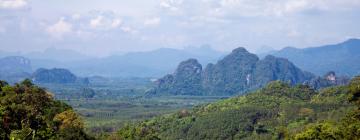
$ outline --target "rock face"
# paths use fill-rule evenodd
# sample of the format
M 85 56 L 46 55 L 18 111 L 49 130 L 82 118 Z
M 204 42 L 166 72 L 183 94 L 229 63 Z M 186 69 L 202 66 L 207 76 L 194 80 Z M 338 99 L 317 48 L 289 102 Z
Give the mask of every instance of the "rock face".
M 193 59 L 189 59 L 180 63 L 174 74 L 170 74 L 156 81 L 158 86 L 155 92 L 168 94 L 181 95 L 198 95 L 202 92 L 201 81 L 201 77 L 202 67 L 197 60 Z
M 252 81 L 252 88 L 259 88 L 271 81 L 276 80 L 287 82 L 293 85 L 296 84 L 302 83 L 313 78 L 315 76 L 309 72 L 303 71 L 297 67 L 292 63 L 286 59 L 282 58 L 279 58 L 269 55 L 264 58 L 264 59 L 257 62 Z
M 209 64 L 206 68 L 203 74 L 203 85 L 206 92 L 211 95 L 231 94 L 235 94 L 237 92 L 243 91 L 246 87 L 250 86 L 252 80 L 250 80 L 253 72 L 255 68 L 256 64 L 259 60 L 257 56 L 248 52 L 248 51 L 243 48 L 237 48 L 228 55 L 221 60 L 216 63 L 218 64 Z M 250 78 L 248 81 L 247 78 Z
M 346 85 L 349 83 L 350 79 L 350 78 L 342 76 L 336 76 L 335 72 L 331 71 L 330 71 L 322 77 L 317 77 L 305 83 L 311 86 L 312 88 L 317 89 L 333 86 Z
M 26 78 L 30 77 L 32 71 L 31 62 L 29 59 L 23 57 L 17 56 L 8 56 L 10 57 L 5 57 L 1 59 L 0 60 L 0 78 L 1 80 L 5 80 L 11 83 L 14 83 L 22 80 Z
M 60 84 L 75 83 L 77 79 L 77 77 L 68 70 L 64 69 L 60 69 L 56 68 L 52 69 L 44 69 L 42 68 L 33 73 L 33 81 L 36 83 L 55 83 Z
M 201 65 L 194 59 L 190 59 L 181 63 L 180 64 L 174 74 L 168 75 L 156 81 L 156 87 L 150 92 L 153 94 L 187 95 L 198 95 L 225 96 L 239 94 L 261 87 L 271 81 L 278 80 L 285 81 L 294 84 L 302 83 L 313 78 L 315 76 L 310 73 L 302 71 L 286 59 L 281 58 L 277 58 L 273 56 L 268 56 L 261 60 L 254 54 L 250 53 L 245 48 L 237 48 L 231 52 L 231 53 L 215 64 L 208 64 L 206 68 L 202 71 Z

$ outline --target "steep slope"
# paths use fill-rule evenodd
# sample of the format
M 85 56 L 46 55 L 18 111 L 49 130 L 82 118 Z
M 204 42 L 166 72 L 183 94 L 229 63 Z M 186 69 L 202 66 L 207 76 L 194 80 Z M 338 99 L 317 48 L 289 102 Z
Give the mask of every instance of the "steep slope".
M 190 95 L 200 95 L 202 92 L 201 81 L 201 77 L 202 67 L 196 59 L 190 59 L 180 63 L 174 74 L 170 74 L 156 81 L 158 88 L 154 89 L 153 88 L 152 94 L 157 93 L 169 94 L 178 95 L 186 95 L 190 93 L 192 94 Z
M 228 55 L 214 65 L 210 63 L 206 68 L 203 74 L 203 84 L 204 88 L 208 93 L 213 95 L 224 94 L 234 94 L 238 92 L 241 92 L 247 89 L 250 85 L 250 81 L 249 79 L 255 68 L 256 64 L 260 59 L 254 54 L 249 53 L 246 49 L 242 48 L 235 49 Z
M 182 110 L 177 113 L 163 116 L 137 123 L 128 125 L 120 129 L 116 135 L 122 139 L 184 139 L 188 140 L 199 139 L 262 139 L 266 140 L 271 139 L 292 139 L 296 137 L 304 137 L 303 134 L 297 134 L 308 126 L 312 126 L 314 123 L 326 121 L 331 122 L 339 122 L 345 119 L 351 119 L 351 127 L 343 128 L 344 131 L 334 130 L 327 128 L 323 131 L 310 131 L 310 133 L 321 133 L 329 139 L 333 135 L 337 138 L 345 137 L 358 139 L 360 136 L 358 131 L 360 120 L 358 116 L 359 110 L 352 104 L 348 100 L 351 95 L 353 102 L 359 103 L 359 90 L 360 77 L 352 81 L 352 86 L 341 86 L 324 89 L 318 92 L 307 86 L 302 85 L 294 86 L 278 81 L 272 82 L 265 87 L 259 90 L 243 96 L 235 97 L 206 105 L 196 107 L 191 110 Z M 353 110 L 355 114 L 354 117 L 346 115 Z M 318 136 L 306 133 L 305 137 Z M 349 95 L 348 90 L 354 93 Z M 330 132 L 332 135 L 325 135 Z
M 156 82 L 156 87 L 148 93 L 160 95 L 164 94 L 179 95 L 198 95 L 227 96 L 241 93 L 261 87 L 271 81 L 278 80 L 289 82 L 291 84 L 297 84 L 302 83 L 315 77 L 310 73 L 302 71 L 286 59 L 278 58 L 271 56 L 267 56 L 265 59 L 261 60 L 254 54 L 249 53 L 245 48 L 237 48 L 215 64 L 208 64 L 206 68 L 201 73 L 201 65 L 196 60 L 192 59 L 182 62 L 178 67 L 174 74 L 167 75 Z
M 314 77 L 313 74 L 309 73 L 310 72 L 303 71 L 296 66 L 291 62 L 286 59 L 282 58 L 279 58 L 269 55 L 263 59 L 257 62 L 256 65 L 251 84 L 256 88 L 258 88 L 266 84 L 271 81 L 278 80 L 290 83 L 291 85 L 302 83 L 311 79 Z
M 312 72 L 318 75 L 322 75 L 329 71 L 334 71 L 339 74 L 342 75 L 354 76 L 355 75 L 360 74 L 360 65 L 358 65 L 360 62 L 360 39 L 350 39 L 345 42 L 333 45 L 329 45 L 317 47 L 301 49 L 294 48 L 288 47 L 276 52 L 270 53 L 275 56 L 287 58 L 292 62 L 304 70 Z

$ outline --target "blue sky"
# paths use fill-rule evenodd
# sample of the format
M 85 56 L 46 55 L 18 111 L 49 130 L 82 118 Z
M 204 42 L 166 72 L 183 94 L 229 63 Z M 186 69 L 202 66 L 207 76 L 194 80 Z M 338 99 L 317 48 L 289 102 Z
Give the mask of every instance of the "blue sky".
M 189 46 L 200 46 L 206 44 L 212 46 L 215 50 L 228 51 L 241 45 L 251 51 L 263 51 L 272 48 L 278 49 L 288 46 L 294 46 L 300 48 L 340 42 L 350 38 L 360 38 L 360 0 L 130 0 L 0 0 L 0 50 L 25 52 L 40 51 L 50 48 L 68 49 L 78 51 L 87 55 L 101 56 L 132 51 L 145 51 L 163 47 L 170 48 L 181 48 Z

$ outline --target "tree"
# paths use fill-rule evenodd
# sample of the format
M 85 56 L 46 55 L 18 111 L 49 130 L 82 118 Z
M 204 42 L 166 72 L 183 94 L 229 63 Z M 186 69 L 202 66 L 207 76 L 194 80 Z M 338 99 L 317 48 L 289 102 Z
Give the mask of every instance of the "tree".
M 59 123 L 59 127 L 60 129 L 77 128 L 83 129 L 84 127 L 83 121 L 82 121 L 76 113 L 72 110 L 68 110 L 63 112 L 59 114 L 58 114 L 54 117 L 54 121 L 58 123 Z
M 296 135 L 295 139 L 298 140 L 311 140 L 315 139 L 322 140 L 331 140 L 342 139 L 343 137 L 341 133 L 337 127 L 333 124 L 326 122 L 327 123 L 323 123 L 317 124 L 308 129 L 304 132 L 297 135 Z
M 0 81 L 0 85 L 1 89 L 0 94 L 0 139 L 8 140 L 9 139 L 64 139 L 92 139 L 84 133 L 83 127 L 83 123 L 76 113 L 72 109 L 70 106 L 58 101 L 54 100 L 52 95 L 44 89 L 35 85 L 28 79 L 11 87 L 5 82 Z
M 359 107 L 360 107 L 360 76 L 356 76 L 358 77 L 353 78 L 350 83 L 348 89 L 349 87 L 349 92 L 350 96 L 349 101 L 353 102 L 354 103 Z

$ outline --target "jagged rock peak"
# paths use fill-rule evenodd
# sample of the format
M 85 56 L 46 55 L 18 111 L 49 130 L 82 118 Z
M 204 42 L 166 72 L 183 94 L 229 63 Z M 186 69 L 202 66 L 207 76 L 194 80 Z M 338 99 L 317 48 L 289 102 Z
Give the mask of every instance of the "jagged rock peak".
M 226 56 L 223 60 L 230 59 L 241 59 L 246 58 L 246 59 L 250 58 L 248 59 L 252 58 L 257 59 L 254 61 L 258 61 L 259 58 L 256 55 L 249 52 L 243 47 L 239 47 L 239 48 L 234 49 L 230 54 Z
M 185 61 L 182 61 L 178 66 L 177 70 L 176 70 L 175 74 L 181 72 L 187 71 L 191 71 L 197 73 L 201 73 L 202 69 L 202 65 L 198 62 L 198 60 L 192 58 Z
M 190 59 L 183 61 L 179 64 L 179 66 L 184 65 L 190 65 L 188 64 L 193 65 L 200 65 L 200 62 L 199 64 L 198 60 L 191 58 Z

